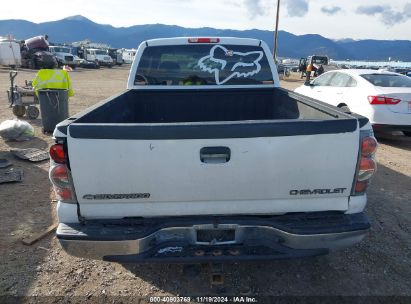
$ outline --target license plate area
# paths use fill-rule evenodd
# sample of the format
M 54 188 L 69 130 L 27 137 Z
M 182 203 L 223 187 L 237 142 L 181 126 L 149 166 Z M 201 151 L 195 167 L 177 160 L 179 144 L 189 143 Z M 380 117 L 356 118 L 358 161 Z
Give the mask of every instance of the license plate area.
M 196 230 L 197 244 L 211 245 L 226 244 L 231 244 L 235 243 L 235 229 L 200 229 Z

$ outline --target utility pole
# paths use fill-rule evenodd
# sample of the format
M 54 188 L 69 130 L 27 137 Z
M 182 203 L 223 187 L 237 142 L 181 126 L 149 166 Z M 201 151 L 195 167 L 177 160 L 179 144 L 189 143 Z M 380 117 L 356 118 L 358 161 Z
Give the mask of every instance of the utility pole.
M 274 44 L 273 55 L 275 63 L 277 63 L 277 57 L 278 39 L 278 34 L 279 22 L 280 4 L 280 0 L 277 0 L 277 9 L 276 22 L 275 35 L 274 40 Z

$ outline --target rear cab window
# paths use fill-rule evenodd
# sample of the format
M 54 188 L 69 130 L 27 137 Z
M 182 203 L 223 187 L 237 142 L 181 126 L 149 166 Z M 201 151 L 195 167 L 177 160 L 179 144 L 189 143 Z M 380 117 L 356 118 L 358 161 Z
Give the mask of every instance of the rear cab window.
M 364 74 L 360 76 L 365 79 L 369 82 L 375 86 L 382 87 L 406 87 L 411 88 L 411 80 L 409 77 L 401 75 L 395 74 Z
M 259 46 L 239 45 L 222 45 L 199 44 L 195 45 L 179 45 L 149 46 L 145 48 L 138 65 L 134 81 L 134 85 L 148 85 L 165 86 L 176 85 L 180 86 L 203 85 L 249 85 L 274 84 L 273 74 L 270 65 L 263 48 Z

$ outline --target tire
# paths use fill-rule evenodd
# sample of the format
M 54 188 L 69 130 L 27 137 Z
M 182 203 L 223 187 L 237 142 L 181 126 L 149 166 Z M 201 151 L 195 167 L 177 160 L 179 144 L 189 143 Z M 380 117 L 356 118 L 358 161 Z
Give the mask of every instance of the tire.
M 411 137 L 411 131 L 403 131 L 404 135 L 408 137 Z
M 338 107 L 345 113 L 351 114 L 351 111 L 348 106 L 345 105 Z
M 28 115 L 29 119 L 33 119 L 33 120 L 38 118 L 40 113 L 39 109 L 37 107 L 33 106 L 28 106 L 27 109 L 27 117 Z
M 16 117 L 23 117 L 25 115 L 26 111 L 26 110 L 25 106 L 19 105 L 14 105 L 12 109 L 13 113 Z

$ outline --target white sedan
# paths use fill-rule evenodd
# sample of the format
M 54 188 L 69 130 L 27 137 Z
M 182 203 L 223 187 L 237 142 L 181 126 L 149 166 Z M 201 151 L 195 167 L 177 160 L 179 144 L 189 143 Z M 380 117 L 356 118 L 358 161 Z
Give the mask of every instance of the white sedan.
M 335 70 L 323 74 L 314 80 L 309 84 L 298 87 L 295 91 L 296 92 L 338 107 L 347 112 L 353 112 L 359 114 L 368 118 L 373 126 L 375 131 L 402 131 L 407 136 L 411 136 L 411 78 L 405 76 L 400 74 L 384 71 L 368 70 Z

